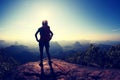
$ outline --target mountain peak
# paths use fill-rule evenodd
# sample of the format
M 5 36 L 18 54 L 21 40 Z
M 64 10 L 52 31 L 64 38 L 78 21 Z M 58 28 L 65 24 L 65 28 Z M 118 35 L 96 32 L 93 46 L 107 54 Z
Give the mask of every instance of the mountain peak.
M 66 62 L 62 60 L 56 59 L 52 59 L 52 65 L 54 72 L 54 74 L 51 74 L 50 72 L 50 68 L 48 62 L 47 58 L 46 60 L 45 58 L 43 63 L 44 65 L 44 73 L 45 73 L 44 77 L 41 78 L 42 74 L 41 73 L 40 67 L 41 68 L 39 65 L 39 61 L 35 62 L 30 62 L 23 65 L 19 66 L 15 69 L 11 70 L 5 77 L 6 77 L 5 80 L 99 80 L 97 79 L 104 80 L 120 80 L 120 70 L 112 70 L 106 69 L 108 70 L 99 69 L 95 68 L 97 69 L 90 67 L 86 67 L 70 63 Z

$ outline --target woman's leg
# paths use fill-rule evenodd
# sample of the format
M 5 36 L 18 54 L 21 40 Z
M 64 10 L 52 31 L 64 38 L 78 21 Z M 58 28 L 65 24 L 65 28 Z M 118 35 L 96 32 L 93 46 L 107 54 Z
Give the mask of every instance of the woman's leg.
M 41 75 L 44 75 L 43 62 L 43 49 L 44 47 L 42 43 L 39 43 L 40 56 L 40 64 L 39 64 L 41 68 Z

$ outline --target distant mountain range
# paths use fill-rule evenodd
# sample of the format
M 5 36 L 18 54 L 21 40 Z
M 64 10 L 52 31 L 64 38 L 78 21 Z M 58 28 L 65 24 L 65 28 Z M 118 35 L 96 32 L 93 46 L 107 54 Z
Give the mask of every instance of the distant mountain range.
M 71 56 L 78 53 L 82 53 L 84 54 L 92 47 L 90 46 L 91 44 L 97 47 L 99 47 L 99 51 L 101 52 L 105 52 L 104 53 L 108 51 L 112 46 L 111 44 L 116 43 L 114 45 L 118 43 L 119 45 L 119 41 L 114 42 L 116 41 L 111 42 L 113 41 L 110 42 L 112 43 L 108 45 L 106 41 L 106 44 L 100 43 L 90 43 L 87 41 L 83 43 L 83 42 L 81 43 L 78 41 L 75 42 L 71 42 L 73 43 L 67 42 L 70 44 L 63 45 L 65 46 L 59 44 L 58 42 L 51 42 L 50 45 L 50 54 L 52 58 L 57 58 L 64 59 L 69 56 L 71 55 Z M 11 44 L 3 40 L 0 40 L 0 48 L 4 50 L 5 53 L 9 56 L 14 58 L 14 59 L 22 64 L 28 62 L 32 61 L 36 61 L 39 60 L 39 56 L 40 54 L 38 46 L 35 47 L 31 46 L 19 45 L 21 44 L 15 43 Z M 44 57 L 47 57 L 45 50 L 44 52 Z

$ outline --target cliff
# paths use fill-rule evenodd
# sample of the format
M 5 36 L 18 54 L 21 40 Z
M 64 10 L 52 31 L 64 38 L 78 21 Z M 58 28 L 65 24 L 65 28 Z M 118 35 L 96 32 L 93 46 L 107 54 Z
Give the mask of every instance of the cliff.
M 110 69 L 102 69 L 90 67 L 87 67 L 83 66 L 70 63 L 66 62 L 62 60 L 56 59 L 52 59 L 52 65 L 54 72 L 55 73 L 51 73 L 50 70 L 51 70 L 48 63 L 47 59 L 44 59 L 44 69 L 45 75 L 41 74 L 41 70 L 39 65 L 39 61 L 35 62 L 30 62 L 23 65 L 19 66 L 16 68 L 8 72 L 10 73 L 6 74 L 5 79 L 6 80 L 120 80 L 120 70 Z

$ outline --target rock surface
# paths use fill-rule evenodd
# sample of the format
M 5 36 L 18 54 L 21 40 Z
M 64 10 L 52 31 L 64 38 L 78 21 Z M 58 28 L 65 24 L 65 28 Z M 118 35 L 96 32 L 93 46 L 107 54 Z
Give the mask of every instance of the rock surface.
M 54 73 L 52 74 L 51 75 L 49 65 L 47 59 L 45 59 L 43 65 L 44 63 L 44 69 L 45 75 L 42 75 L 41 72 L 39 64 L 39 60 L 38 62 L 30 62 L 23 65 L 19 66 L 15 69 L 11 70 L 7 75 L 6 73 L 5 80 L 120 80 L 120 70 L 110 69 L 101 69 L 89 67 L 86 67 L 74 64 L 69 63 L 62 60 L 54 59 L 52 59 L 52 66 L 54 70 Z

